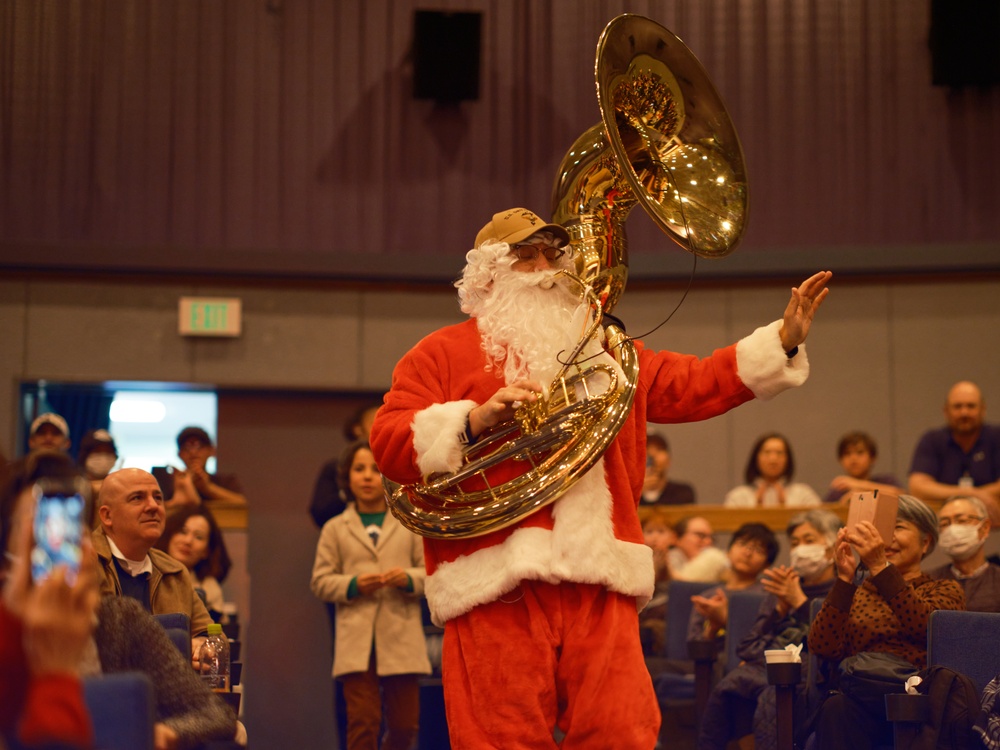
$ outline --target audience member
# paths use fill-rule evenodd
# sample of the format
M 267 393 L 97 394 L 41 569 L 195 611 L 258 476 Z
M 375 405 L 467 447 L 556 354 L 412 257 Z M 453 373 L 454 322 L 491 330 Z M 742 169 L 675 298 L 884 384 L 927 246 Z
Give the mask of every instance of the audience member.
M 404 528 L 388 511 L 381 476 L 367 442 L 361 440 L 349 446 L 341 458 L 339 479 L 349 502 L 346 511 L 325 523 L 320 535 L 310 587 L 318 599 L 337 603 L 337 621 L 333 676 L 342 680 L 347 707 L 347 750 L 409 750 L 416 736 L 419 722 L 419 675 L 431 673 L 424 635 L 420 602 L 425 576 L 422 540 Z M 385 741 L 378 742 L 384 713 L 386 729 Z
M 805 484 L 792 482 L 795 465 L 791 448 L 786 438 L 775 432 L 759 437 L 751 450 L 745 471 L 745 484 L 736 487 L 727 494 L 724 500 L 725 507 L 812 507 L 820 504 L 820 498 L 812 488 Z
M 787 529 L 790 545 L 791 568 L 780 564 L 763 572 L 761 583 L 768 595 L 763 602 L 756 623 L 738 646 L 737 653 L 742 663 L 723 677 L 714 687 L 706 705 L 700 727 L 697 745 L 698 750 L 724 750 L 729 742 L 753 731 L 755 750 L 777 750 L 775 696 L 773 688 L 768 687 L 764 650 L 780 649 L 790 644 L 805 644 L 809 626 L 811 601 L 827 596 L 835 580 L 834 549 L 842 522 L 830 511 L 815 509 L 796 514 L 789 522 Z M 804 687 L 799 698 L 804 697 Z
M 948 501 L 938 512 L 940 533 L 939 544 L 944 552 L 951 558 L 951 562 L 928 572 L 933 579 L 958 580 L 964 590 L 967 609 L 971 611 L 1000 612 L 1000 567 L 987 561 L 984 549 L 985 542 L 990 532 L 991 525 L 985 505 L 979 498 L 971 496 L 959 496 Z
M 677 539 L 676 532 L 669 522 L 669 518 L 662 510 L 652 509 L 645 519 L 642 526 L 645 544 L 652 549 L 655 575 L 654 593 L 649 603 L 640 613 L 639 619 L 640 637 L 644 653 L 647 657 L 663 654 L 665 643 L 665 621 L 667 606 L 667 590 L 671 577 L 668 560 L 669 551 Z
M 339 472 L 338 457 L 333 457 L 322 466 L 314 486 L 309 512 L 317 527 L 321 529 L 328 520 L 344 511 L 347 503 L 338 478 Z M 375 415 L 381 403 L 368 403 L 354 411 L 343 427 L 343 434 L 348 444 L 361 440 L 367 441 Z M 343 683 L 335 680 L 333 699 L 340 747 L 345 747 L 347 743 L 346 710 L 343 694 Z M 330 626 L 331 638 L 331 645 L 336 644 L 336 605 L 332 602 L 324 602 Z
M 309 511 L 317 527 L 321 528 L 330 518 L 341 513 L 347 507 L 338 479 L 338 458 L 333 458 L 322 466 L 315 483 Z M 344 425 L 344 436 L 349 444 L 359 440 L 368 441 L 371 427 L 381 403 L 370 403 L 356 410 Z
M 81 669 L 95 623 L 95 612 L 98 600 L 97 575 L 92 549 L 85 547 L 92 564 L 83 567 L 72 586 L 67 581 L 65 570 L 58 568 L 46 581 L 36 586 L 31 581 L 29 551 L 33 544 L 32 523 L 34 509 L 32 487 L 40 479 L 73 480 L 72 464 L 62 455 L 41 451 L 11 465 L 0 496 L 0 548 L 5 554 L 0 560 L 0 745 L 30 748 L 56 747 L 71 750 L 93 747 L 93 730 L 82 692 Z
M 873 467 L 878 453 L 877 446 L 873 438 L 865 432 L 858 431 L 848 433 L 842 437 L 838 444 L 837 455 L 844 473 L 834 478 L 831 482 L 829 491 L 823 501 L 828 503 L 842 501 L 846 502 L 852 493 L 879 491 L 897 495 L 905 493 L 898 480 L 890 474 L 872 475 Z
M 173 466 L 172 471 L 154 471 L 161 485 L 167 509 L 183 506 L 196 506 L 203 502 L 221 501 L 245 504 L 246 500 L 239 480 L 235 474 L 207 474 L 206 461 L 216 455 L 216 449 L 209 434 L 202 427 L 190 426 L 183 429 L 177 436 L 178 454 L 185 466 L 184 471 Z
M 190 617 L 192 640 L 192 659 L 196 656 L 212 619 L 205 605 L 195 591 L 190 574 L 182 563 L 154 547 L 164 530 L 166 516 L 163 496 L 155 479 L 150 473 L 136 468 L 126 468 L 110 474 L 105 481 L 98 502 L 99 527 L 93 533 L 94 546 L 102 568 L 101 593 L 105 596 L 127 596 L 137 599 L 144 609 L 155 614 L 182 613 Z
M 92 546 L 85 545 L 86 555 L 74 589 L 86 586 L 88 600 L 69 610 L 62 608 L 63 624 L 54 618 L 60 613 L 52 606 L 48 613 L 49 639 L 60 635 L 63 642 L 55 643 L 63 658 L 62 667 L 66 674 L 115 673 L 139 670 L 149 676 L 154 688 L 155 706 L 154 747 L 159 750 L 196 747 L 207 741 L 233 739 L 237 736 L 237 724 L 228 709 L 201 681 L 189 667 L 162 627 L 133 598 L 99 597 L 100 568 Z M 4 587 L 4 602 L 30 601 L 33 594 L 51 587 L 48 581 L 35 589 L 31 584 L 28 563 L 32 540 L 30 519 L 33 507 L 29 484 L 38 478 L 80 479 L 80 474 L 65 455 L 50 454 L 50 460 L 20 473 L 19 492 L 4 494 L 3 527 L 8 527 L 8 508 L 16 502 L 15 518 L 21 517 L 19 539 L 12 543 L 10 556 L 15 562 L 10 584 Z M 35 635 L 30 631 L 32 616 L 27 610 L 23 618 L 27 636 L 24 641 L 29 656 L 35 645 Z M 46 727 L 59 726 L 60 713 L 43 717 Z M 62 573 L 56 573 L 55 579 L 72 599 L 74 592 L 66 587 Z M 26 672 L 14 683 L 14 690 L 24 692 Z M 58 602 L 58 597 L 49 596 L 49 605 Z M 24 659 L 14 665 L 23 672 Z M 89 519 L 84 519 L 83 525 L 89 529 Z M 53 646 L 40 638 L 42 646 Z
M 646 471 L 641 501 L 644 504 L 675 505 L 692 504 L 696 502 L 694 489 L 691 485 L 669 479 L 668 475 L 671 462 L 670 448 L 666 438 L 658 434 L 649 434 L 647 438 L 647 456 Z
M 728 595 L 736 591 L 764 591 L 760 577 L 765 568 L 773 563 L 778 554 L 778 544 L 774 534 L 768 527 L 760 523 L 746 523 L 739 527 L 732 535 L 728 549 L 729 570 L 723 583 L 692 597 L 693 609 L 689 625 L 688 640 L 721 638 L 724 634 L 728 615 Z
M 51 412 L 47 412 L 40 415 L 32 422 L 29 432 L 28 445 L 30 453 L 47 450 L 54 451 L 68 452 L 71 446 L 69 427 L 65 419 L 59 415 Z
M 242 745 L 246 745 L 246 732 L 227 706 L 200 678 L 191 668 L 164 629 L 136 600 L 128 597 L 103 597 L 98 609 L 98 624 L 95 636 L 101 671 L 105 673 L 142 672 L 149 677 L 154 687 L 155 706 L 154 747 L 158 750 L 202 747 L 204 743 L 215 740 L 233 740 Z
M 725 648 L 725 626 L 728 615 L 728 594 L 737 591 L 762 591 L 759 576 L 766 566 L 772 563 L 777 554 L 778 548 L 773 532 L 762 524 L 750 523 L 741 526 L 734 532 L 726 555 L 730 568 L 726 573 L 723 583 L 704 590 L 701 594 L 692 596 L 690 600 L 693 606 L 688 623 L 687 641 L 704 640 L 717 641 L 716 647 L 721 651 Z M 679 674 L 694 674 L 694 662 L 687 659 L 647 659 L 646 663 L 656 682 L 669 678 L 660 675 Z M 721 675 L 722 661 L 716 663 L 716 679 Z M 670 601 L 667 605 L 667 617 L 670 617 Z
M 228 574 L 231 564 L 222 533 L 212 513 L 204 506 L 183 508 L 167 516 L 164 532 L 155 546 L 186 566 L 198 593 L 202 598 L 213 618 L 220 622 L 224 620 L 225 599 L 221 585 Z
M 909 489 L 912 494 L 925 501 L 943 501 L 955 495 L 978 497 L 985 505 L 994 524 L 1000 523 L 1000 426 L 984 423 L 985 405 L 980 389 L 973 383 L 962 380 L 949 390 L 944 408 L 947 426 L 930 430 L 922 436 L 915 450 L 910 468 Z
M 730 565 L 726 553 L 713 545 L 713 530 L 708 520 L 699 516 L 681 518 L 674 527 L 676 541 L 668 553 L 668 564 L 671 577 L 678 580 L 695 581 L 709 583 L 723 581 Z
M 93 496 L 97 497 L 104 480 L 111 471 L 118 459 L 118 455 L 115 443 L 109 432 L 103 429 L 89 430 L 81 439 L 77 463 L 83 470 L 85 478 L 90 482 Z
M 964 597 L 961 586 L 953 580 L 934 580 L 921 570 L 921 560 L 934 549 L 938 539 L 938 520 L 926 504 L 911 495 L 901 495 L 897 518 L 891 540 L 884 540 L 874 525 L 866 521 L 838 532 L 835 561 L 838 577 L 810 629 L 809 646 L 812 652 L 827 660 L 838 662 L 863 652 L 886 653 L 912 663 L 915 672 L 927 666 L 927 630 L 930 613 L 937 609 L 964 609 Z M 891 725 L 885 718 L 884 700 L 865 701 L 842 683 L 840 692 L 830 693 L 819 710 L 815 727 L 819 750 L 865 749 L 893 743 Z M 858 565 L 855 561 L 855 551 L 870 575 L 859 586 L 855 583 Z

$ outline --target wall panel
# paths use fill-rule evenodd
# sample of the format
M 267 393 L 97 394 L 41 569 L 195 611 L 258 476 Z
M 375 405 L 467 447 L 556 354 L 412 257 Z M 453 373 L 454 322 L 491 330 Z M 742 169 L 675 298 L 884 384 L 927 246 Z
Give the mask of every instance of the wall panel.
M 454 106 L 412 99 L 412 0 L 253 0 L 204 3 L 193 0 L 4 0 L 0 14 L 0 262 L 2 266 L 170 268 L 238 275 L 252 273 L 445 280 L 452 274 L 452 260 L 494 210 L 521 203 L 546 212 L 557 165 L 576 136 L 598 120 L 593 78 L 594 47 L 605 23 L 622 10 L 646 14 L 677 32 L 699 56 L 729 106 L 745 148 L 753 193 L 751 219 L 742 252 L 704 271 L 717 276 L 787 276 L 820 265 L 853 272 L 1000 267 L 997 151 L 986 147 L 1000 128 L 1000 88 L 951 90 L 930 85 L 929 2 L 685 0 L 669 4 L 635 0 L 442 1 L 439 7 L 483 12 L 481 99 Z M 652 251 L 667 243 L 647 219 L 631 221 L 636 276 L 678 278 Z

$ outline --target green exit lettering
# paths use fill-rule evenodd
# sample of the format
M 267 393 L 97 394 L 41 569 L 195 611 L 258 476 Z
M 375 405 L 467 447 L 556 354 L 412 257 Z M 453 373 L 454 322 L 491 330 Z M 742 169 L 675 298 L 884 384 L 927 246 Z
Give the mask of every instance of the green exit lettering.
M 225 330 L 227 326 L 227 316 L 228 304 L 196 302 L 191 305 L 191 320 L 190 324 L 193 331 L 212 331 Z

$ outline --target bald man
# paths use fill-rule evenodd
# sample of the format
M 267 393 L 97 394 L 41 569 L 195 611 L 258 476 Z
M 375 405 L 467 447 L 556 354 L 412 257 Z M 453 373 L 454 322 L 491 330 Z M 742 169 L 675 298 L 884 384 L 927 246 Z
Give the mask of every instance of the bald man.
M 960 381 L 949 390 L 944 407 L 947 426 L 931 430 L 924 434 L 916 448 L 910 468 L 909 485 L 910 493 L 926 501 L 943 501 L 955 495 L 978 497 L 984 504 L 994 525 L 1000 523 L 1000 427 L 984 423 L 985 405 L 980 389 L 972 382 Z
M 98 513 L 100 525 L 93 533 L 93 545 L 99 557 L 104 577 L 101 583 L 101 595 L 106 596 L 129 596 L 138 600 L 146 610 L 154 614 L 184 613 L 190 617 L 192 641 L 192 655 L 195 656 L 212 619 L 200 597 L 196 594 L 187 568 L 180 562 L 153 547 L 164 531 L 166 517 L 163 494 L 155 478 L 148 472 L 133 468 L 126 468 L 110 474 L 105 479 L 98 498 Z

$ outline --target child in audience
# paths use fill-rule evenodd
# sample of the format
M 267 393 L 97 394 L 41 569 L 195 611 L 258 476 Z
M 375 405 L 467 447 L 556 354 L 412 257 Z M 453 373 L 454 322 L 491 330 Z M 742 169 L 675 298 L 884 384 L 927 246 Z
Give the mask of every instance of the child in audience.
M 728 594 L 737 591 L 765 591 L 759 579 L 765 568 L 773 563 L 778 553 L 778 544 L 774 534 L 768 527 L 760 523 L 745 523 L 733 533 L 728 550 L 730 567 L 724 583 L 691 598 L 694 605 L 688 631 L 688 640 L 717 638 L 723 636 L 728 615 Z
M 787 526 L 791 566 L 776 565 L 762 573 L 761 584 L 768 595 L 762 603 L 756 622 L 737 647 L 737 654 L 743 663 L 729 672 L 716 683 L 706 704 L 698 736 L 697 750 L 725 750 L 730 741 L 753 732 L 755 750 L 777 750 L 774 688 L 768 688 L 764 655 L 765 649 L 779 649 L 791 644 L 805 644 L 808 630 L 812 599 L 826 597 L 835 579 L 834 548 L 842 523 L 836 515 L 826 510 L 813 509 L 794 515 Z M 803 719 L 805 714 L 803 710 L 798 712 Z
M 837 455 L 844 472 L 832 480 L 824 502 L 846 502 L 853 492 L 870 492 L 876 490 L 898 495 L 905 492 L 895 477 L 889 474 L 871 475 L 877 454 L 877 446 L 873 438 L 865 432 L 856 431 L 843 435 L 838 444 Z
M 665 621 L 667 605 L 667 588 L 671 577 L 668 561 L 668 551 L 678 539 L 666 513 L 655 509 L 646 516 L 642 526 L 646 545 L 652 549 L 655 575 L 655 587 L 653 596 L 639 616 L 640 638 L 646 657 L 662 654 L 664 649 L 665 631 Z
M 419 718 L 419 675 L 431 673 L 425 643 L 420 602 L 425 576 L 422 539 L 405 529 L 388 511 L 381 476 L 367 442 L 359 441 L 349 446 L 339 462 L 341 483 L 349 501 L 346 511 L 328 520 L 321 531 L 311 582 L 312 591 L 319 599 L 337 603 L 337 620 L 333 675 L 342 681 L 347 707 L 348 750 L 378 750 L 384 708 L 386 732 L 382 750 L 408 750 L 417 734 Z

